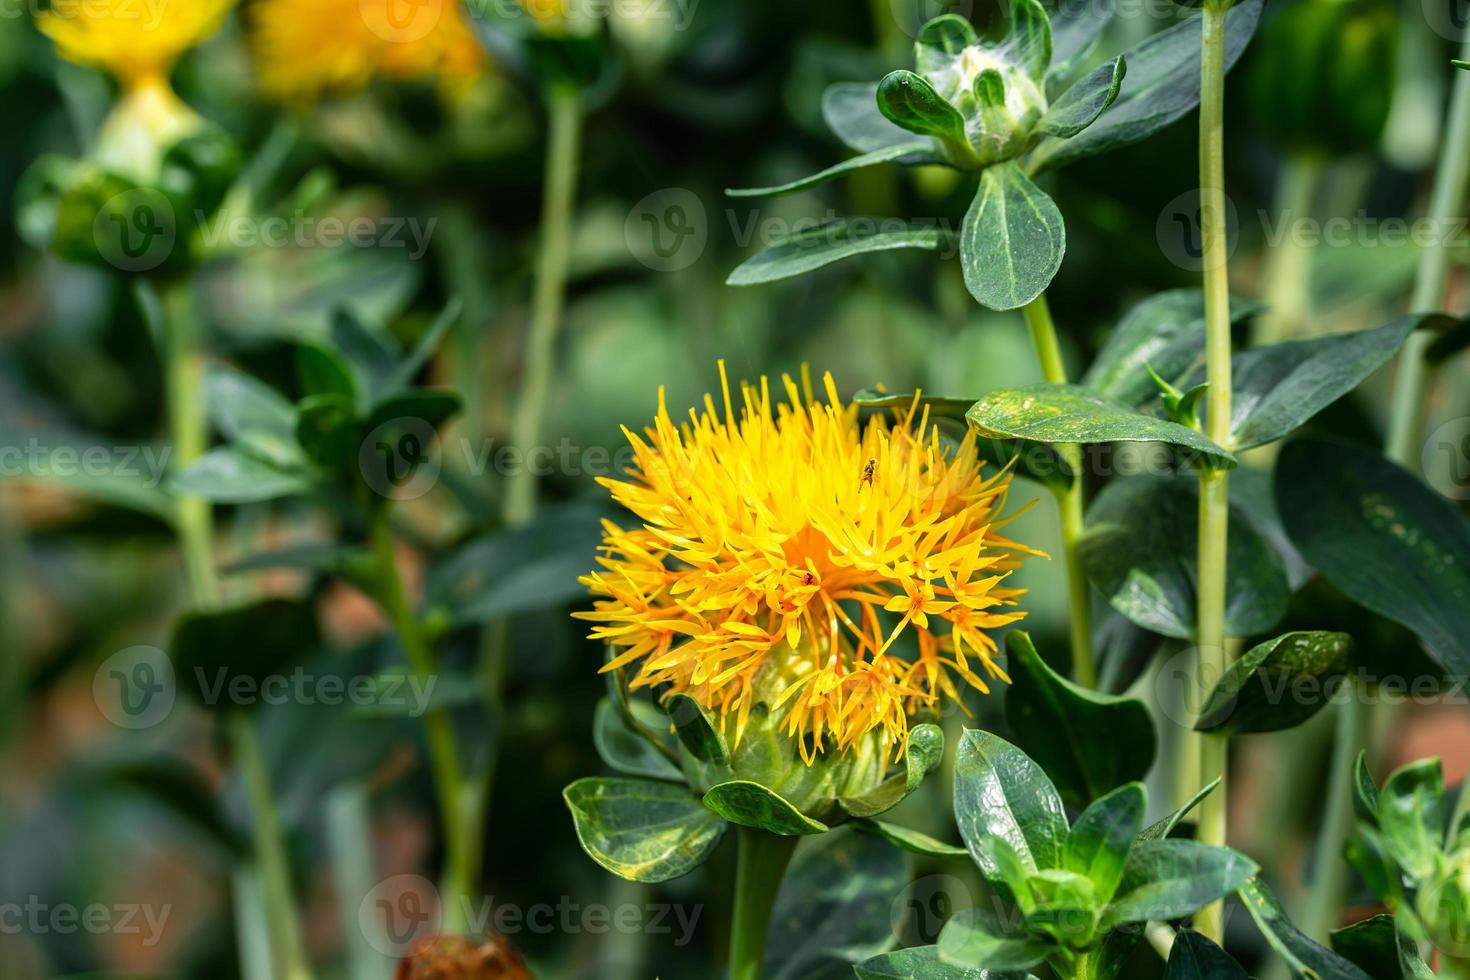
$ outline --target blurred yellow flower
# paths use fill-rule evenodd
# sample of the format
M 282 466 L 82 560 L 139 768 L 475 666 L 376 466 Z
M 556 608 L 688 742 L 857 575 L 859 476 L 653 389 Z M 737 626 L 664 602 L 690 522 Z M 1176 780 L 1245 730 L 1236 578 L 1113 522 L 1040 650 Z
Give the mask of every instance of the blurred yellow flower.
M 1006 471 L 984 476 L 973 433 L 946 446 L 925 413 L 905 412 L 892 422 L 880 414 L 860 425 L 857 406 L 842 404 L 828 375 L 825 402 L 783 377 L 787 401 L 773 407 L 768 382 L 742 386 L 742 410 L 737 420 L 725 382 L 723 422 L 710 397 L 677 428 L 663 403 L 646 439 L 624 429 L 637 457 L 631 480 L 602 479 L 616 500 L 643 522 L 631 531 L 606 521 L 599 570 L 581 579 L 599 601 L 578 617 L 597 623 L 590 635 L 614 649 L 605 670 L 637 665 L 632 685 L 686 693 L 724 718 L 737 741 L 756 702 L 765 702 L 811 762 L 829 737 L 843 750 L 876 730 L 886 750 L 902 751 L 910 714 L 960 694 L 954 679 L 986 692 L 987 682 L 972 669 L 972 658 L 989 677 L 1007 679 L 995 661 L 996 645 L 985 631 L 1016 622 L 1025 615 L 1014 607 L 1022 591 L 1002 584 L 1023 554 L 1040 554 L 997 534 L 1011 477 Z M 915 636 L 913 659 L 898 655 L 895 641 L 908 630 Z
M 273 97 L 288 101 L 312 100 L 328 92 L 352 92 L 363 88 L 377 76 L 397 81 L 435 80 L 447 95 L 457 95 L 487 72 L 488 59 L 476 40 L 460 0 L 263 0 L 254 7 L 254 38 L 262 88 Z
M 234 4 L 234 0 L 155 0 L 149 4 L 138 0 L 88 0 L 84 3 L 65 3 L 39 15 L 38 28 L 55 42 L 61 55 L 75 63 L 106 69 L 126 87 L 142 86 L 164 81 L 180 56 L 216 31 Z

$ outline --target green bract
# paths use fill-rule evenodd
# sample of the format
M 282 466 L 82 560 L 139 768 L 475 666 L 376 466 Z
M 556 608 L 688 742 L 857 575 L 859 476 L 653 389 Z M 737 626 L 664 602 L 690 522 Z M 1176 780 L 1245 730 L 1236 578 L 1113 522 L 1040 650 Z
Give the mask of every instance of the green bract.
M 763 702 L 755 706 L 738 741 L 732 745 L 733 727 L 719 724 L 694 699 L 678 693 L 664 699 L 661 711 L 648 702 L 628 698 L 616 673 L 610 677 L 610 696 L 598 707 L 596 746 L 608 767 L 636 778 L 587 778 L 569 785 L 564 793 L 585 852 L 606 870 L 630 880 L 659 881 L 685 874 L 704 862 L 730 823 L 786 837 L 824 833 L 837 824 L 849 821 L 906 849 L 929 855 L 950 855 L 957 851 L 924 835 L 873 819 L 904 800 L 942 759 L 944 738 L 937 725 L 919 724 L 910 729 L 903 764 L 892 768 L 876 733 L 843 752 L 830 745 L 807 763 L 797 739 L 789 735 Z

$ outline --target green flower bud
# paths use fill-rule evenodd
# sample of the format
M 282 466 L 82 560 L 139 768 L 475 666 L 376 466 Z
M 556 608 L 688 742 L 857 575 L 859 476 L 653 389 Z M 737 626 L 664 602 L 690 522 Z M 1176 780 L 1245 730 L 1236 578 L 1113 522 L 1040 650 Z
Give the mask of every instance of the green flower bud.
M 1470 957 L 1470 847 L 1462 847 L 1448 857 L 1434 876 L 1420 887 L 1415 900 L 1416 912 L 1428 931 L 1430 939 L 1439 950 L 1458 959 Z
M 1263 28 L 1256 62 L 1248 76 L 1248 100 L 1259 127 L 1289 149 L 1334 154 L 1368 150 L 1377 144 L 1389 115 L 1398 39 L 1398 9 L 1389 0 L 1304 0 L 1286 7 Z

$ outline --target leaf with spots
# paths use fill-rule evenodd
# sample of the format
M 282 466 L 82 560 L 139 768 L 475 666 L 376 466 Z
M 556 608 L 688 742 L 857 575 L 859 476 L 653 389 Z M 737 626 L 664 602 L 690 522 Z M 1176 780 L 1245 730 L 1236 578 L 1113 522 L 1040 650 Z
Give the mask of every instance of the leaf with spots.
M 1271 732 L 1292 728 L 1307 721 L 1329 703 L 1333 681 L 1345 675 L 1352 663 L 1352 641 L 1348 634 L 1322 631 L 1303 631 L 1284 634 L 1253 648 L 1231 666 L 1214 688 L 1195 727 L 1197 731 L 1228 732 L 1238 734 Z

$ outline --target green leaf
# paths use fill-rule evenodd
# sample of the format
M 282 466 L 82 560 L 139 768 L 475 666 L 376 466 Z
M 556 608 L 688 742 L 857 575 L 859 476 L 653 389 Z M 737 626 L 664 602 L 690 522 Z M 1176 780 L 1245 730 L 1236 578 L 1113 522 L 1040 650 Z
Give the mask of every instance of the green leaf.
M 329 333 L 333 348 L 343 359 L 353 379 L 358 398 L 358 409 L 367 409 L 389 394 L 400 353 L 378 332 L 370 328 L 349 310 L 339 310 L 333 318 Z
M 1196 725 L 1196 731 L 1240 733 L 1263 733 L 1293 728 L 1311 718 L 1329 703 L 1332 690 L 1331 682 L 1343 676 L 1352 665 L 1353 638 L 1343 633 L 1313 631 L 1288 633 L 1254 647 L 1232 665 L 1214 687 Z M 1299 686 L 1304 682 L 1310 686 L 1305 691 Z
M 703 764 L 722 767 L 728 765 L 730 753 L 722 732 L 712 721 L 702 705 L 686 694 L 676 693 L 666 698 L 663 705 L 681 743 L 694 759 Z
M 1142 829 L 1147 802 L 1147 793 L 1142 783 L 1134 782 L 1123 786 L 1098 799 L 1084 810 L 1072 828 L 1063 852 L 1062 864 L 1065 869 L 1084 875 L 1092 881 L 1098 900 L 1105 903 L 1111 900 L 1121 882 L 1128 855 Z M 1109 731 L 1104 726 L 1096 731 Z
M 1114 4 L 1109 0 L 1093 3 L 1067 2 L 1063 0 L 1055 4 L 1056 9 L 1050 16 L 1053 50 L 1052 62 L 1048 70 L 1048 81 L 1064 76 L 1093 49 L 1115 15 Z
M 702 864 L 717 845 L 727 824 L 703 806 L 686 788 L 668 783 L 626 778 L 586 778 L 570 784 L 563 792 L 584 851 L 605 869 L 628 880 L 655 883 L 680 877 Z
M 304 462 L 295 436 L 296 408 L 274 389 L 245 373 L 221 364 L 212 364 L 206 374 L 205 402 L 215 426 L 230 441 L 237 444 L 247 453 L 287 469 Z
M 927 77 L 932 77 L 947 66 L 968 47 L 978 45 L 980 40 L 973 26 L 967 18 L 948 12 L 930 20 L 921 28 L 915 43 L 915 59 L 918 72 Z
M 181 617 L 175 624 L 169 648 L 176 678 L 186 693 L 211 710 L 254 709 L 263 704 L 263 684 L 269 679 L 282 677 L 309 657 L 319 647 L 319 634 L 314 607 L 310 600 L 266 599 L 226 608 L 194 612 Z
M 1040 0 L 1010 0 L 1010 32 L 1005 44 L 1008 53 L 1038 82 L 1043 79 L 1052 60 L 1052 39 L 1050 19 Z
M 599 700 L 594 716 L 593 741 L 602 761 L 616 771 L 625 774 L 663 780 L 680 781 L 683 777 L 682 771 L 668 757 L 641 734 L 629 726 L 620 708 L 608 697 Z M 655 732 L 667 727 L 667 719 L 657 708 L 643 700 L 629 700 L 628 709 L 638 715 L 646 728 Z
M 1390 854 L 1413 879 L 1425 880 L 1434 874 L 1442 855 L 1448 812 L 1441 762 L 1438 758 L 1418 760 L 1391 773 L 1380 793 L 1378 805 L 1378 825 Z
M 890 948 L 893 941 L 891 914 L 894 896 L 902 892 L 909 882 L 908 860 L 881 841 L 865 835 L 841 830 L 802 841 L 780 885 L 767 935 L 765 960 L 760 976 L 766 980 L 819 980 L 851 976 L 854 965 Z
M 1393 915 L 1379 914 L 1346 927 L 1333 930 L 1329 935 L 1332 950 L 1351 962 L 1372 977 L 1402 977 L 1399 953 L 1398 932 Z
M 904 758 L 904 771 L 885 780 L 872 790 L 854 797 L 842 797 L 839 801 L 843 809 L 853 817 L 872 817 L 889 810 L 918 788 L 923 779 L 942 762 L 944 745 L 943 731 L 934 724 L 920 724 L 911 729 L 908 735 Z
M 961 227 L 960 255 L 967 287 L 979 303 L 993 310 L 1009 310 L 1024 306 L 1042 293 L 1058 272 L 1065 250 L 1065 229 L 1060 211 L 1050 197 L 1038 188 L 1015 161 L 988 167 L 981 173 L 979 188 Z
M 965 133 L 965 120 L 958 110 L 935 91 L 932 85 L 921 76 L 907 70 L 889 72 L 879 83 L 876 96 L 879 109 L 886 118 L 903 129 L 922 136 L 932 136 L 948 143 L 967 145 Z
M 912 139 L 907 142 L 864 153 L 808 177 L 780 185 L 766 187 L 726 190 L 727 196 L 740 198 L 781 195 L 800 191 L 829 182 L 857 170 L 887 162 L 899 161 L 906 157 L 918 157 L 935 163 L 938 159 L 933 154 L 934 144 L 928 139 Z
M 891 123 L 877 107 L 877 83 L 844 83 L 830 85 L 824 93 L 822 104 L 823 117 L 834 134 L 850 148 L 860 153 L 865 153 L 912 141 L 913 134 Z
M 704 805 L 730 822 L 785 836 L 816 834 L 824 833 L 829 829 L 826 825 L 803 814 L 794 806 L 774 791 L 758 783 L 745 780 L 733 780 L 713 786 L 703 797 Z
M 1392 357 L 1409 335 L 1432 320 L 1446 321 L 1449 317 L 1420 315 L 1403 317 L 1379 328 L 1272 345 L 1242 352 L 1233 358 L 1231 430 L 1234 450 L 1244 450 L 1282 438 L 1358 386 Z M 1202 371 L 1194 381 L 1204 379 Z
M 430 568 L 425 586 L 426 604 L 432 615 L 452 626 L 463 626 L 563 606 L 587 594 L 577 579 L 595 565 L 596 552 L 601 541 L 603 508 L 579 503 L 542 508 L 532 522 L 517 529 L 477 537 L 445 556 Z
M 855 827 L 864 832 L 873 834 L 906 851 L 923 856 L 941 858 L 966 857 L 970 854 L 967 849 L 945 843 L 923 833 L 894 823 L 868 818 L 859 818 L 853 822 Z
M 1138 836 L 1137 841 L 1142 842 L 1153 841 L 1166 839 L 1184 818 L 1205 798 L 1219 787 L 1222 781 L 1218 778 L 1202 788 L 1180 807 L 1157 822 L 1144 829 Z
M 978 436 L 976 442 L 977 450 L 981 458 L 999 467 L 1013 466 L 1016 473 L 1048 486 L 1069 488 L 1073 475 L 1071 469 L 1052 447 L 1042 443 Z M 906 411 L 916 405 L 921 410 L 927 408 L 931 419 L 943 418 L 964 421 L 967 412 L 976 400 L 972 398 L 956 398 L 922 395 L 916 399 L 913 393 L 893 394 L 864 390 L 854 396 L 853 402 L 866 410 L 884 408 Z
M 198 497 L 218 503 L 252 503 L 308 493 L 315 484 L 305 473 L 285 470 L 272 463 L 230 447 L 219 447 L 203 455 L 171 480 L 170 489 L 177 495 Z
M 1139 141 L 1184 116 L 1198 105 L 1200 93 L 1202 33 L 1200 17 L 1192 17 L 1153 36 L 1124 53 L 1129 67 L 1127 79 L 1117 101 L 1099 122 L 1071 139 L 1048 138 L 1031 155 L 1029 166 L 1033 173 Z M 1254 32 L 1265 0 L 1244 0 L 1233 7 L 1227 16 L 1225 56 L 1227 70 L 1238 60 Z
M 777 281 L 801 275 L 854 256 L 875 252 L 902 249 L 914 249 L 941 252 L 953 247 L 954 238 L 949 232 L 933 225 L 909 224 L 890 218 L 845 217 L 814 228 L 803 229 L 773 243 L 737 267 L 727 279 L 727 286 L 748 286 Z
M 1470 523 L 1456 507 L 1402 469 L 1372 451 L 1315 440 L 1299 440 L 1283 449 L 1276 471 L 1277 506 L 1292 541 L 1329 582 L 1355 602 L 1414 631 L 1439 663 L 1459 674 L 1470 673 Z
M 306 397 L 298 406 L 295 432 L 296 438 L 306 457 L 323 472 L 345 482 L 359 473 L 359 458 L 364 434 L 351 397 L 338 393 L 325 393 Z
M 421 388 L 397 392 L 385 398 L 374 407 L 365 427 L 370 435 L 391 439 L 397 431 L 415 431 L 426 425 L 431 431 L 439 429 L 462 408 L 462 399 L 454 391 Z
M 937 945 L 898 950 L 878 956 L 857 965 L 855 971 L 859 980 L 1035 980 L 1024 972 L 1006 972 L 949 965 L 941 960 Z
M 318 395 L 334 395 L 346 398 L 356 411 L 359 403 L 359 385 L 343 356 L 318 342 L 305 342 L 298 349 L 297 360 L 298 372 L 302 389 L 307 397 Z
M 999 918 L 979 907 L 960 911 L 945 924 L 940 934 L 937 945 L 941 961 L 959 967 L 981 967 L 993 970 L 1025 970 L 1042 962 L 1053 948 L 1050 943 L 1026 933 L 1023 928 L 1005 929 Z
M 1270 945 L 1287 963 L 1295 977 L 1317 980 L 1374 980 L 1354 964 L 1308 938 L 1289 922 L 1275 897 L 1259 879 L 1250 879 L 1239 888 L 1238 895 Z
M 1180 476 L 1145 475 L 1118 479 L 1108 483 L 1089 509 L 1079 553 L 1090 581 L 1119 613 L 1148 630 L 1181 639 L 1193 638 L 1196 612 L 1195 564 L 1198 536 L 1198 481 Z M 1269 631 L 1285 614 L 1291 590 L 1283 562 L 1233 500 L 1228 534 L 1226 623 L 1230 635 L 1247 636 Z
M 1200 933 L 1185 929 L 1177 933 L 1169 957 L 1164 980 L 1248 980 L 1247 974 L 1241 966 L 1222 949 Z
M 1082 384 L 1103 396 L 1131 406 L 1141 406 L 1153 400 L 1159 392 L 1149 375 L 1150 368 L 1167 381 L 1182 378 L 1202 355 L 1205 343 L 1205 318 L 1203 294 L 1199 289 L 1188 288 L 1165 291 L 1143 300 L 1124 314 L 1082 379 Z M 1263 308 L 1257 304 L 1231 298 L 1232 324 L 1256 314 Z
M 1377 826 L 1379 795 L 1377 784 L 1368 768 L 1366 750 L 1359 752 L 1354 764 L 1353 799 L 1354 810 L 1360 821 Z
M 1142 701 L 1097 693 L 1070 682 L 1052 670 L 1038 654 L 1028 634 L 1015 629 L 1007 635 L 1008 667 L 1013 680 L 1005 699 L 1006 718 L 1016 738 L 1016 744 L 1042 767 L 1055 783 L 1064 800 L 1079 808 L 1125 784 L 1145 777 L 1152 766 L 1158 744 L 1154 722 Z M 1106 740 L 1096 737 L 1102 730 L 1109 734 Z
M 1236 851 L 1180 838 L 1138 842 L 1130 853 L 1117 895 L 1103 914 L 1102 931 L 1130 922 L 1161 921 L 1185 917 L 1240 888 L 1259 870 L 1253 861 Z
M 1344 850 L 1345 859 L 1360 875 L 1370 891 L 1377 896 L 1391 909 L 1401 915 L 1409 915 L 1403 883 L 1403 874 L 1394 858 L 1390 854 L 1390 849 L 1384 837 L 1374 826 L 1360 823 L 1354 838 L 1348 842 Z
M 419 373 L 428 363 L 449 333 L 459 321 L 465 305 L 459 297 L 453 297 L 418 340 L 411 351 L 395 366 L 388 380 L 387 390 L 396 391 L 410 387 Z
M 1073 137 L 1093 124 L 1117 98 L 1127 70 L 1125 57 L 1120 56 L 1110 62 L 1100 66 L 1072 86 L 1050 107 L 1037 124 L 1037 130 L 1043 134 L 1065 139 Z
M 1049 443 L 1088 444 L 1118 442 L 1156 442 L 1178 446 L 1202 457 L 1207 465 L 1227 468 L 1235 466 L 1235 458 L 1198 432 L 1172 422 L 1139 413 L 1125 405 L 1074 384 L 1039 384 L 1013 389 L 1002 389 L 988 393 L 969 410 L 967 418 L 984 433 Z
M 118 455 L 115 451 L 99 449 L 109 442 L 102 436 L 76 436 L 63 442 L 48 440 L 48 445 L 36 446 L 26 465 L 11 470 L 8 479 L 43 482 L 97 503 L 123 508 L 153 517 L 171 525 L 177 518 L 177 500 L 161 485 L 167 477 L 168 448 L 145 445 Z M 0 448 L 18 447 L 35 434 L 27 429 L 23 435 L 18 431 L 7 432 L 0 440 Z M 88 453 L 109 452 L 111 464 L 100 470 L 88 464 Z M 29 455 L 33 450 L 28 446 L 25 451 Z
M 989 880 L 1021 888 L 1004 855 L 997 852 L 997 845 L 1010 849 L 1026 872 L 1059 867 L 1069 830 L 1061 798 L 1041 768 L 1018 748 L 989 732 L 965 729 L 955 761 L 954 812 L 959 831 L 972 857 Z

